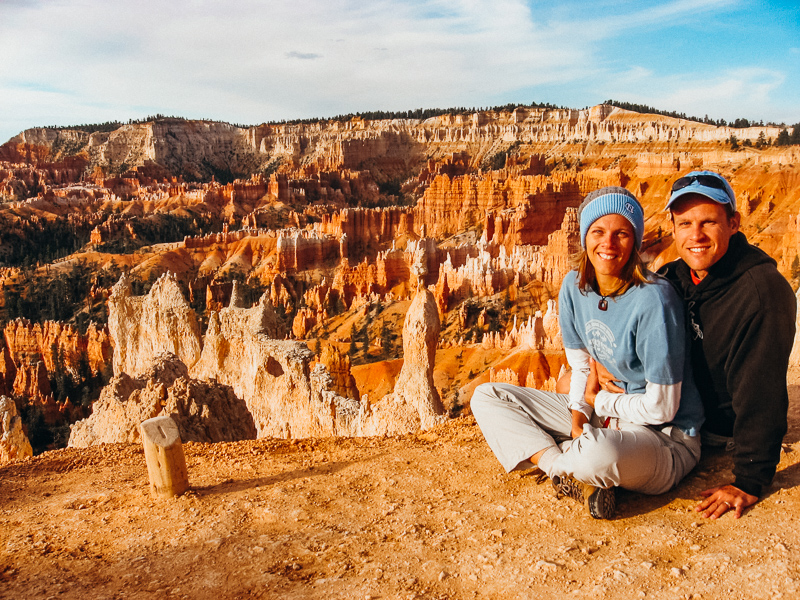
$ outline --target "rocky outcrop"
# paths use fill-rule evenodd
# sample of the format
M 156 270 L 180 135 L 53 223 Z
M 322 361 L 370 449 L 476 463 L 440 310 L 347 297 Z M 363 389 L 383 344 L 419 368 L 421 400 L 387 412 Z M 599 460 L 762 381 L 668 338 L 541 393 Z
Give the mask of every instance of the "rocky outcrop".
M 276 252 L 277 252 L 276 271 L 283 273 L 293 271 L 317 268 L 332 260 L 338 260 L 340 247 L 339 240 L 329 235 L 321 235 L 314 231 L 298 230 L 283 230 L 278 234 Z
M 284 203 L 305 205 L 313 203 L 328 204 L 339 206 L 360 203 L 374 203 L 379 197 L 379 189 L 369 171 L 356 171 L 334 167 L 328 171 L 328 162 L 317 158 L 315 162 L 307 163 L 300 168 L 296 178 L 284 173 L 275 173 L 270 176 L 268 187 L 268 193 L 273 199 Z M 248 216 L 248 222 L 258 227 L 262 224 L 257 215 Z
M 474 389 L 474 383 L 482 383 L 483 381 L 509 383 L 546 391 L 555 391 L 558 379 L 566 372 L 566 362 L 561 352 L 557 353 L 526 350 L 520 350 L 512 353 L 505 358 L 496 369 L 491 367 L 486 376 L 480 377 L 466 387 Z
M 88 162 L 85 157 L 75 156 L 56 162 L 39 161 L 41 153 L 50 154 L 49 148 L 45 146 L 31 147 L 24 144 L 6 144 L 0 147 L 0 197 L 9 200 L 22 200 L 39 194 L 44 195 L 54 186 L 67 186 L 80 181 Z
M 476 343 L 470 350 L 492 357 L 529 351 L 539 361 L 531 372 L 515 365 L 494 364 L 496 378 L 548 386 L 560 345 L 554 304 L 527 319 L 533 311 L 555 296 L 578 243 L 577 204 L 585 193 L 602 185 L 623 185 L 641 197 L 647 215 L 646 250 L 656 256 L 670 244 L 662 203 L 672 181 L 691 167 L 719 169 L 733 180 L 748 238 L 777 259 L 784 274 L 792 270 L 800 251 L 800 220 L 790 202 L 800 187 L 800 178 L 793 170 L 799 147 L 744 148 L 734 153 L 724 141 L 734 132 L 741 141 L 767 128 L 744 132 L 600 106 L 584 111 L 529 108 L 445 115 L 428 119 L 323 121 L 241 128 L 220 124 L 165 119 L 94 134 L 63 130 L 31 130 L 0 149 L 0 179 L 33 191 L 39 197 L 0 205 L 0 253 L 9 253 L 13 240 L 38 237 L 61 218 L 76 235 L 98 243 L 139 235 L 138 252 L 113 259 L 140 277 L 170 269 L 181 269 L 180 281 L 190 281 L 190 304 L 183 299 L 176 277 L 166 276 L 146 297 L 134 298 L 123 279 L 110 296 L 110 324 L 117 348 L 113 359 L 117 374 L 139 380 L 157 351 L 176 353 L 196 377 L 230 383 L 251 411 L 261 436 L 352 435 L 405 430 L 424 421 L 410 404 L 393 415 L 379 407 L 388 384 L 365 405 L 351 384 L 346 357 L 327 356 L 317 364 L 303 345 L 286 341 L 286 327 L 271 309 L 294 317 L 289 335 L 299 338 L 331 334 L 341 338 L 353 319 L 360 323 L 380 301 L 390 328 L 401 318 L 395 300 L 409 301 L 420 287 L 433 291 L 440 322 L 448 324 L 442 347 L 453 348 L 460 336 Z M 67 329 L 55 335 L 17 324 L 0 360 L 0 391 L 25 393 L 47 408 L 49 368 L 59 354 L 74 374 L 77 340 Z M 164 245 L 151 240 L 167 215 L 180 219 L 168 236 L 191 225 L 198 235 Z M 436 378 L 447 405 L 456 391 L 450 365 Z M 86 152 L 78 182 L 62 158 L 74 150 Z M 525 319 L 513 325 L 490 309 L 504 301 Z M 191 306 L 202 305 L 203 293 L 207 302 L 201 323 L 211 323 L 204 345 Z M 28 270 L 0 276 L 14 293 L 21 289 Z M 231 278 L 247 282 L 247 304 L 237 302 Z M 94 307 L 109 285 L 98 275 L 90 293 Z M 253 311 L 250 289 L 270 290 Z M 225 182 L 189 183 L 187 178 L 213 175 Z M 95 372 L 103 362 L 103 346 L 90 361 Z M 109 165 L 139 165 L 117 174 Z M 401 383 L 393 398 L 409 399 Z M 42 266 L 35 276 L 63 270 Z M 417 382 L 423 398 L 432 388 Z M 87 251 L 87 260 L 109 260 Z M 403 206 L 382 207 L 396 197 Z
M 510 247 L 519 244 L 544 244 L 548 236 L 558 225 L 566 208 L 579 206 L 585 189 L 593 186 L 589 179 L 577 174 L 566 177 L 562 174 L 552 177 L 540 175 L 509 177 L 504 171 L 492 171 L 476 175 L 468 174 L 451 179 L 445 175 L 436 177 L 417 204 L 415 211 L 415 225 L 420 228 L 424 225 L 426 234 L 438 238 L 470 229 L 483 222 L 487 240 Z
M 51 380 L 69 377 L 74 381 L 86 381 L 92 375 L 96 376 L 104 370 L 111 359 L 111 343 L 106 328 L 91 323 L 83 335 L 75 327 L 61 322 L 47 321 L 40 323 L 32 323 L 24 319 L 17 319 L 8 323 L 3 331 L 5 342 L 0 350 L 0 393 L 20 399 L 41 411 L 46 423 L 52 425 L 68 422 L 86 415 L 77 398 L 54 398 Z
M 559 350 L 563 348 L 563 345 L 558 317 L 557 309 L 558 305 L 556 300 L 551 299 L 547 301 L 547 309 L 542 318 L 542 327 L 543 333 L 542 340 L 543 348 L 549 350 Z
M 269 314 L 274 314 L 267 299 L 263 297 L 260 303 L 251 309 L 229 307 L 211 315 L 201 357 L 192 368 L 192 376 L 202 379 L 212 379 L 231 386 L 239 397 L 243 398 L 254 420 L 259 437 L 307 437 L 337 435 L 340 428 L 337 422 L 337 403 L 348 408 L 349 412 L 357 411 L 357 402 L 351 400 L 351 406 L 331 392 L 324 399 L 322 392 L 329 391 L 329 373 L 320 374 L 315 385 L 309 369 L 314 354 L 301 342 L 271 339 L 276 330 L 269 326 Z
M 522 324 L 518 324 L 515 316 L 512 328 L 504 333 L 497 332 L 484 334 L 481 344 L 482 348 L 486 350 L 492 349 L 547 350 L 562 350 L 562 341 L 558 322 L 557 305 L 556 300 L 548 300 L 547 311 L 544 315 L 539 311 Z
M 91 416 L 72 425 L 69 442 L 70 447 L 84 447 L 105 443 L 136 442 L 140 440 L 139 426 L 142 421 L 159 416 L 169 416 L 177 423 L 182 441 L 215 442 L 255 439 L 256 432 L 253 420 L 243 401 L 236 396 L 230 387 L 219 383 L 198 381 L 190 378 L 185 364 L 175 355 L 164 353 L 156 356 L 141 377 L 133 378 L 124 373 L 114 377 L 101 393 L 99 400 L 95 402 Z
M 86 361 L 86 366 L 94 373 L 100 372 L 111 358 L 112 350 L 108 330 L 91 322 L 83 335 L 72 325 L 56 321 L 46 321 L 42 323 L 33 323 L 25 319 L 17 319 L 6 324 L 4 334 L 10 357 L 18 365 L 31 364 L 41 361 L 49 373 L 55 372 L 57 359 L 61 361 L 63 368 L 76 375 L 80 370 L 82 361 Z
M 199 236 L 187 236 L 183 242 L 183 246 L 188 249 L 196 249 L 209 248 L 218 245 L 226 245 L 235 243 L 244 240 L 249 237 L 267 237 L 276 239 L 278 234 L 276 231 L 259 229 L 256 230 L 246 229 L 228 232 L 226 227 L 222 232 Z
M 91 417 L 74 425 L 70 444 L 80 445 L 137 439 L 136 423 L 172 410 L 180 416 L 183 405 L 191 416 L 209 410 L 193 408 L 199 401 L 190 399 L 202 380 L 208 382 L 205 393 L 211 394 L 216 384 L 228 385 L 237 399 L 241 397 L 259 437 L 303 437 L 371 435 L 407 432 L 429 427 L 443 420 L 444 410 L 433 382 L 433 367 L 440 326 L 435 298 L 427 289 L 421 289 L 406 316 L 403 336 L 406 360 L 394 393 L 372 406 L 360 403 L 347 358 L 330 350 L 312 370 L 313 353 L 303 343 L 273 338 L 284 332 L 265 293 L 253 308 L 236 307 L 236 293 L 232 293 L 231 306 L 211 314 L 200 357 L 188 369 L 179 358 L 160 359 L 155 368 L 145 360 L 152 348 L 176 345 L 169 335 L 183 336 L 192 330 L 194 315 L 186 311 L 185 302 L 173 277 L 161 277 L 148 296 L 132 298 L 122 279 L 111 296 L 118 306 L 110 315 L 110 330 L 117 348 L 127 349 L 119 363 L 115 354 L 116 376 L 103 391 Z M 133 315 L 149 326 L 131 327 Z M 136 378 L 125 372 L 126 368 L 136 369 Z M 151 335 L 168 339 L 149 339 Z
M 489 368 L 489 382 L 505 383 L 517 386 L 520 385 L 518 373 L 510 368 L 496 370 L 495 368 Z
M 491 253 L 479 246 L 478 255 L 474 257 L 468 257 L 463 265 L 455 268 L 449 255 L 441 266 L 437 286 L 443 288 L 446 284 L 451 302 L 457 303 L 467 298 L 490 296 L 507 287 L 519 273 L 505 264 L 505 255 L 499 260 L 492 258 Z
M 194 310 L 188 305 L 174 275 L 167 273 L 159 278 L 145 297 L 132 296 L 130 280 L 124 274 L 114 287 L 108 301 L 109 311 L 109 330 L 115 345 L 113 362 L 115 375 L 125 373 L 132 377 L 139 377 L 149 368 L 152 357 L 159 353 L 168 352 L 176 355 L 184 364 L 191 365 L 197 362 L 202 348 L 200 332 Z
M 259 164 L 248 144 L 246 130 L 224 123 L 175 119 L 164 119 L 154 122 L 124 125 L 111 132 L 98 132 L 69 137 L 73 132 L 69 130 L 56 130 L 34 129 L 25 131 L 11 141 L 59 147 L 70 146 L 77 151 L 84 151 L 90 156 L 92 166 L 96 165 L 107 168 L 121 164 L 142 165 L 149 160 L 168 169 L 175 175 L 185 174 L 192 179 L 201 178 L 211 179 L 215 173 L 249 174 L 254 171 L 253 166 Z
M 430 291 L 423 288 L 416 295 L 406 315 L 403 331 L 404 362 L 393 392 L 371 406 L 368 402 L 362 404 L 358 430 L 361 435 L 392 435 L 412 432 L 429 428 L 445 420 L 445 411 L 433 382 L 433 371 L 440 327 L 436 300 Z
M 784 234 L 781 239 L 781 243 L 779 249 L 780 256 L 777 257 L 779 270 L 790 278 L 800 272 L 800 214 L 793 213 L 788 216 L 786 229 Z
M 22 420 L 18 413 L 14 400 L 4 395 L 0 395 L 0 464 L 4 464 L 14 460 L 18 460 L 32 456 L 32 447 L 23 429 Z
M 559 289 L 563 279 L 572 268 L 570 258 L 580 250 L 580 228 L 576 209 L 568 208 L 565 212 L 560 228 L 548 235 L 547 244 L 542 247 L 533 247 L 529 263 L 530 278 L 550 284 L 553 290 Z M 525 251 L 523 247 L 518 251 Z
M 376 264 L 368 262 L 366 258 L 352 267 L 348 259 L 342 258 L 333 280 L 332 287 L 337 292 L 337 297 L 341 299 L 345 306 L 350 306 L 356 296 L 366 296 L 381 291 L 378 278 L 378 273 Z
M 354 377 L 351 372 L 351 365 L 349 356 L 341 352 L 333 345 L 328 344 L 323 347 L 319 361 L 326 369 L 331 377 L 331 381 L 330 389 L 340 396 L 357 400 L 359 399 L 359 394 Z
M 267 183 L 261 174 L 255 174 L 246 180 L 238 180 L 223 187 L 221 191 L 222 196 L 233 206 L 253 206 L 267 194 Z
M 129 216 L 112 215 L 102 223 L 97 225 L 91 232 L 90 237 L 90 243 L 97 245 L 113 240 L 126 238 L 134 241 L 138 237 L 135 231 L 133 223 L 133 217 Z
M 491 296 L 512 286 L 519 287 L 534 281 L 544 282 L 554 294 L 558 290 L 564 277 L 571 269 L 570 257 L 581 248 L 576 208 L 566 208 L 560 228 L 549 235 L 547 246 L 515 245 L 509 255 L 505 246 L 486 241 L 485 233 L 476 246 L 456 248 L 448 251 L 447 257 L 438 269 L 437 290 L 443 291 L 446 285 L 449 305 L 456 305 L 467 298 Z M 458 260 L 453 260 L 451 256 L 456 256 Z
M 283 306 L 285 310 L 290 306 L 296 306 L 298 295 L 290 279 L 279 274 L 273 278 L 269 299 L 273 307 Z
M 22 397 L 34 400 L 41 400 L 52 395 L 47 369 L 42 361 L 28 362 L 27 361 L 22 363 L 17 367 L 16 376 L 14 380 L 12 392 L 15 397 Z
M 374 209 L 356 208 L 346 208 L 330 214 L 323 214 L 320 222 L 315 226 L 319 231 L 339 238 L 346 235 L 348 240 L 347 251 L 342 256 L 349 258 L 360 258 L 369 247 L 376 247 L 380 244 L 389 244 L 400 236 L 414 232 L 414 213 L 412 209 L 396 207 Z
M 0 350 L 0 395 L 12 395 L 14 383 L 16 377 L 17 371 L 16 365 L 11 358 L 10 354 L 6 345 L 4 344 Z
M 309 332 L 318 323 L 317 313 L 310 308 L 301 308 L 298 311 L 292 322 L 292 332 L 295 339 L 304 339 Z
M 351 306 L 355 298 L 366 298 L 374 294 L 382 297 L 409 298 L 418 284 L 418 279 L 412 268 L 420 255 L 424 255 L 425 267 L 422 281 L 424 285 L 435 285 L 440 268 L 440 258 L 446 254 L 439 250 L 435 241 L 431 237 L 408 241 L 405 250 L 394 248 L 377 253 L 374 263 L 365 258 L 351 267 L 351 261 L 345 258 L 341 260 L 331 285 L 332 289 L 343 302 L 345 306 Z

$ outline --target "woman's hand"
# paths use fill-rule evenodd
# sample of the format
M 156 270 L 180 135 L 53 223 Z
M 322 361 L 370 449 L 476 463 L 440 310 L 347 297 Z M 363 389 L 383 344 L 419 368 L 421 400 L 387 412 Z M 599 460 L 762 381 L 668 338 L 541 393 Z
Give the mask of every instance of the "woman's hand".
M 600 388 L 606 391 L 614 393 L 624 393 L 624 389 L 617 385 L 617 381 L 613 375 L 600 363 L 592 361 L 595 365 Z
M 571 435 L 573 439 L 578 437 L 582 434 L 583 430 L 583 425 L 589 422 L 588 418 L 583 412 L 576 410 L 572 410 L 572 420 Z

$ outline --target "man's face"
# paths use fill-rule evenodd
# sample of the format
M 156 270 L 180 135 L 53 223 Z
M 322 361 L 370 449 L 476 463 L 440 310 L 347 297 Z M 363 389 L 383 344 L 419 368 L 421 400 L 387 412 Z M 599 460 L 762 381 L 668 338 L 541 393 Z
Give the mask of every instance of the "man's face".
M 725 207 L 703 196 L 692 194 L 680 199 L 671 207 L 673 232 L 678 254 L 701 280 L 707 275 L 708 269 L 724 256 L 728 248 L 730 237 L 739 230 L 740 213 L 729 216 Z

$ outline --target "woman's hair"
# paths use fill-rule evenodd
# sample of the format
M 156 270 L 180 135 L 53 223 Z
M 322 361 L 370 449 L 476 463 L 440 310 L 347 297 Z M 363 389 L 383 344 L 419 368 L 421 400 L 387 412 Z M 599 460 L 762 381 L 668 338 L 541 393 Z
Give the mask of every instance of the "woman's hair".
M 649 274 L 650 273 L 642 259 L 638 250 L 633 249 L 619 276 L 625 282 L 621 288 L 608 295 L 611 297 L 618 296 L 624 293 L 631 287 L 650 283 Z M 570 257 L 572 267 L 578 272 L 577 284 L 582 293 L 591 290 L 598 291 L 594 268 L 590 261 L 586 250 L 582 249 Z

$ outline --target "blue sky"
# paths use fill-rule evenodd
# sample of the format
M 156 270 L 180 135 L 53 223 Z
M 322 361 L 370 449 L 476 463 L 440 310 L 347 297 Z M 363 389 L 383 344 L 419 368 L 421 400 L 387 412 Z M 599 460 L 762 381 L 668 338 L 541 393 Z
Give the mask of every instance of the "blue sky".
M 141 118 L 155 113 L 249 124 L 273 120 L 332 116 L 348 112 L 543 102 L 583 109 L 610 98 L 714 118 L 800 123 L 800 7 L 793 1 L 717 0 L 630 1 L 440 0 L 226 0 L 0 0 L 0 144 L 26 128 Z

